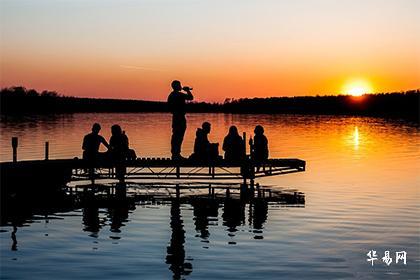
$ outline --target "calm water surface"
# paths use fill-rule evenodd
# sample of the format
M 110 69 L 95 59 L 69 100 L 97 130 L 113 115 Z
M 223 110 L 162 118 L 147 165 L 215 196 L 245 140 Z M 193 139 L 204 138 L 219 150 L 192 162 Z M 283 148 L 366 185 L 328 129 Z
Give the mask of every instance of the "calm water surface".
M 419 176 L 420 156 L 418 127 L 404 123 L 373 118 L 343 117 L 200 114 L 189 114 L 188 128 L 183 147 L 183 155 L 191 154 L 196 129 L 204 120 L 212 122 L 211 142 L 221 142 L 230 125 L 234 124 L 249 136 L 256 124 L 263 124 L 268 137 L 271 157 L 297 157 L 307 161 L 307 172 L 260 179 L 259 183 L 277 188 L 293 188 L 305 193 L 306 201 L 304 207 L 281 207 L 269 204 L 265 216 L 256 220 L 248 204 L 239 214 L 230 218 L 223 204 L 210 214 L 202 215 L 191 204 L 137 205 L 128 209 L 77 209 L 45 215 L 34 215 L 15 228 L 10 223 L 0 227 L 0 277 L 6 279 L 64 279 L 87 278 L 120 279 L 167 279 L 172 277 L 190 279 L 338 279 L 349 278 L 376 279 L 420 279 L 420 215 Z M 88 133 L 93 122 L 100 122 L 103 128 L 102 134 L 109 139 L 111 125 L 118 122 L 130 137 L 130 146 L 136 150 L 139 156 L 168 157 L 170 148 L 170 114 L 74 114 L 49 117 L 31 117 L 16 119 L 2 119 L 0 161 L 11 160 L 10 137 L 19 136 L 19 160 L 43 158 L 43 142 L 50 141 L 50 158 L 67 158 L 81 155 L 81 138 Z M 407 265 L 394 263 L 396 251 L 407 251 Z M 369 250 L 377 251 L 378 259 L 373 266 L 366 260 Z M 382 260 L 385 251 L 390 251 L 393 260 L 389 267 Z M 175 250 L 179 260 L 175 263 L 170 256 Z

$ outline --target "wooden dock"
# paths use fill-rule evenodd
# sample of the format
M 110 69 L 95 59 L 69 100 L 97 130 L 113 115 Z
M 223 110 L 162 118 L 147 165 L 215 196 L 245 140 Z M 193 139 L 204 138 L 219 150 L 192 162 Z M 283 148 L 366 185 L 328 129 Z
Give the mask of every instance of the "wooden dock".
M 269 176 L 279 175 L 296 172 L 300 172 L 305 170 L 305 162 L 298 159 L 270 159 L 264 162 L 257 163 L 251 160 L 246 160 L 235 162 L 223 160 L 223 159 L 211 161 L 183 160 L 179 161 L 164 158 L 141 158 L 134 161 L 126 162 L 121 166 L 125 169 L 125 179 L 148 179 L 171 180 L 232 180 L 239 179 L 243 180 Z M 95 165 L 95 174 L 94 179 L 111 179 L 116 178 L 116 167 L 107 163 Z M 89 179 L 90 175 L 86 170 L 90 166 L 86 163 L 81 162 L 74 165 L 72 169 L 72 181 L 83 180 Z
M 49 182 L 60 185 L 75 181 L 84 181 L 88 180 L 95 181 L 103 179 L 134 180 L 156 179 L 161 180 L 238 180 L 238 179 L 246 181 L 261 177 L 272 176 L 305 171 L 305 161 L 298 159 L 272 159 L 262 162 L 255 162 L 249 159 L 237 162 L 227 161 L 222 159 L 211 161 L 181 160 L 173 160 L 166 158 L 141 158 L 132 161 L 128 161 L 118 164 L 111 162 L 98 162 L 93 165 L 85 160 L 75 158 L 75 159 L 42 160 L 28 161 L 24 161 L 0 163 L 1 179 L 2 185 L 12 185 L 30 183 L 50 184 Z M 116 171 L 117 168 L 124 169 L 124 178 L 117 178 Z

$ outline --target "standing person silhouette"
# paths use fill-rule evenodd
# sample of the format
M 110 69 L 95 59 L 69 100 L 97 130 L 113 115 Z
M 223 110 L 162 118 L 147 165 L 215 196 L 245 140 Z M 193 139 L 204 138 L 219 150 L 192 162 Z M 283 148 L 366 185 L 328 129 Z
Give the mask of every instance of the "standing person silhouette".
M 188 87 L 182 87 L 180 81 L 174 80 L 171 84 L 173 91 L 169 94 L 168 99 L 169 110 L 172 114 L 172 128 L 171 147 L 172 159 L 184 159 L 181 155 L 181 147 L 186 129 L 187 125 L 185 116 L 186 112 L 186 101 L 193 100 L 193 96 L 191 92 L 192 88 Z

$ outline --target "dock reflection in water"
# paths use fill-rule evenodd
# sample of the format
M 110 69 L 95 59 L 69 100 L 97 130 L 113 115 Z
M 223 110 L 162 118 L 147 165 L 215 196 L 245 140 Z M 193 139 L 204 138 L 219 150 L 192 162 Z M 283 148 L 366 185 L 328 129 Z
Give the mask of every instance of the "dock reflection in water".
M 218 185 L 216 190 L 212 189 L 207 193 L 199 192 L 204 186 L 197 185 L 177 186 L 172 189 L 167 185 L 161 186 L 135 186 L 126 190 L 114 185 L 107 186 L 87 186 L 75 188 L 48 198 L 31 199 L 21 196 L 16 198 L 15 203 L 2 216 L 2 226 L 12 226 L 11 237 L 11 251 L 21 250 L 25 252 L 25 245 L 19 246 L 19 229 L 41 221 L 47 224 L 50 219 L 64 219 L 74 216 L 81 212 L 82 229 L 90 237 L 95 239 L 93 250 L 97 250 L 100 238 L 100 232 L 106 228 L 110 231 L 109 238 L 116 241 L 120 240 L 125 227 L 131 223 L 130 216 L 143 207 L 155 207 L 169 210 L 169 222 L 170 238 L 167 243 L 165 261 L 174 279 L 181 279 L 193 272 L 194 258 L 187 254 L 187 235 L 192 235 L 185 230 L 185 220 L 183 211 L 192 211 L 192 219 L 195 230 L 195 237 L 205 244 L 202 248 L 208 249 L 211 242 L 211 226 L 217 227 L 220 213 L 222 221 L 222 225 L 227 233 L 227 246 L 235 244 L 235 235 L 239 227 L 244 226 L 248 223 L 254 239 L 263 239 L 263 229 L 268 217 L 269 205 L 303 207 L 305 202 L 303 193 L 284 191 L 277 191 L 266 197 L 261 192 L 253 197 L 240 195 L 232 185 Z M 139 276 L 145 268 L 140 266 L 138 270 Z

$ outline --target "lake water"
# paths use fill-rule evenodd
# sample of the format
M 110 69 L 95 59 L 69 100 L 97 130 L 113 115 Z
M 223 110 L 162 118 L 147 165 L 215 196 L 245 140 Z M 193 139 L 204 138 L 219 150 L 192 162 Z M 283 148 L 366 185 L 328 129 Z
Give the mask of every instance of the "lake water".
M 374 279 L 420 279 L 420 161 L 419 130 L 417 126 L 400 121 L 391 121 L 378 118 L 276 115 L 188 114 L 188 131 L 183 146 L 183 156 L 191 153 L 196 128 L 205 120 L 212 123 L 211 142 L 221 142 L 230 125 L 235 124 L 250 136 L 256 123 L 263 125 L 269 140 L 270 157 L 299 158 L 307 161 L 307 168 L 305 172 L 258 179 L 258 183 L 276 188 L 290 188 L 305 193 L 305 207 L 281 207 L 269 204 L 263 218 L 254 215 L 247 203 L 238 215 L 230 215 L 224 204 L 208 215 L 199 214 L 195 206 L 188 204 L 140 204 L 127 209 L 100 208 L 96 209 L 82 208 L 31 216 L 19 224 L 5 223 L 0 227 L 0 279 L 70 279 L 83 278 L 122 279 L 168 279 L 172 278 L 199 279 L 335 279 L 351 278 Z M 170 114 L 151 113 L 147 114 L 74 114 L 43 117 L 2 118 L 0 161 L 11 161 L 11 136 L 19 137 L 18 160 L 43 159 L 45 140 L 50 142 L 50 158 L 70 158 L 81 155 L 81 141 L 94 122 L 100 122 L 103 128 L 101 132 L 108 140 L 111 125 L 118 122 L 130 137 L 130 146 L 142 157 L 170 157 Z M 401 251 L 407 252 L 406 264 L 396 263 L 395 254 Z M 372 266 L 367 260 L 367 252 L 375 250 L 378 258 Z M 393 262 L 388 266 L 382 260 L 385 251 L 389 251 Z

